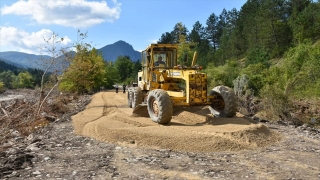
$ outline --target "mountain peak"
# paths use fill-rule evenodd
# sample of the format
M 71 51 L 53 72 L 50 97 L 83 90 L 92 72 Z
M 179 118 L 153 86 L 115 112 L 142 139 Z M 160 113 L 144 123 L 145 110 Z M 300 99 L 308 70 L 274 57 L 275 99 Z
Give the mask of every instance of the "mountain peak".
M 141 54 L 139 51 L 135 51 L 132 46 L 128 43 L 122 40 L 120 40 L 112 44 L 108 45 L 105 46 L 98 50 L 102 53 L 103 58 L 107 61 L 114 61 L 120 56 L 129 56 L 132 61 L 136 61 L 140 59 L 141 58 Z
M 124 44 L 128 44 L 128 45 L 130 44 L 122 40 L 120 40 L 112 44 L 122 44 L 120 43 Z
M 97 50 L 101 52 L 103 57 L 105 61 L 112 61 L 114 62 L 120 56 L 129 56 L 132 61 L 136 61 L 141 59 L 141 52 L 137 51 L 134 50 L 132 46 L 128 43 L 122 40 L 120 40 L 112 44 L 108 45 L 107 45 Z M 8 52 L 0 52 L 0 59 L 6 63 L 9 64 L 24 68 L 39 68 L 36 63 L 31 60 L 36 60 L 46 58 L 50 58 L 50 56 L 44 55 L 40 55 L 30 54 L 22 52 L 10 51 L 6 51 Z M 70 52 L 73 54 L 76 52 Z

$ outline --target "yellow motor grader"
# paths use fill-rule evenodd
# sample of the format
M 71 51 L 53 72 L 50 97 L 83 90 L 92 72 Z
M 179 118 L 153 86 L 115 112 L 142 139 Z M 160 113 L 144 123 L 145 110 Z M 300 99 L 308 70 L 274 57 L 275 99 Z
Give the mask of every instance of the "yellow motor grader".
M 209 93 L 207 89 L 207 75 L 199 71 L 203 68 L 196 64 L 196 51 L 194 54 L 191 65 L 178 64 L 177 58 L 178 52 L 178 44 L 150 44 L 142 53 L 141 64 L 142 62 L 142 70 L 138 74 L 137 87 L 129 86 L 127 94 L 128 106 L 133 109 L 133 114 L 140 116 L 148 116 L 155 122 L 162 124 L 166 124 L 171 121 L 173 113 L 173 107 L 178 106 L 201 106 L 208 105 L 211 112 L 214 116 L 225 117 L 231 117 L 235 116 L 237 109 L 236 96 L 231 88 L 224 86 L 218 86 L 213 88 Z M 161 60 L 160 64 L 157 60 Z

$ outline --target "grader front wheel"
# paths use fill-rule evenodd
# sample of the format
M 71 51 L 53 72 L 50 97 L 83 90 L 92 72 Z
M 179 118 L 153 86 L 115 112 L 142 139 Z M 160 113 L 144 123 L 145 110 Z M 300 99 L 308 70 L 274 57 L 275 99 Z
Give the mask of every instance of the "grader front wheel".
M 213 88 L 210 93 L 209 96 L 215 95 L 217 98 L 219 102 L 220 99 L 221 103 L 218 103 L 218 105 L 214 103 L 208 107 L 213 115 L 219 117 L 233 117 L 236 115 L 237 109 L 237 100 L 235 95 L 232 89 L 228 87 L 224 86 L 218 86 L 214 88 Z
M 143 98 L 142 95 L 142 91 L 140 87 L 136 87 L 133 89 L 132 96 L 132 108 L 134 108 L 138 105 L 141 104 L 143 99 L 141 98 Z
M 173 113 L 173 110 L 171 101 L 170 97 L 167 92 L 161 89 L 155 89 L 157 90 L 150 91 L 147 100 L 147 107 L 150 118 L 155 122 L 156 122 L 160 124 L 167 124 L 171 121 Z

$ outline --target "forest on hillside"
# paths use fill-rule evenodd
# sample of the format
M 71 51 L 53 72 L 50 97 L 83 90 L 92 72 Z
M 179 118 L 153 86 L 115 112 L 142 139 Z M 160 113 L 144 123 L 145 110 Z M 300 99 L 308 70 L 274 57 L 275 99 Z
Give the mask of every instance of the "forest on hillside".
M 198 63 L 205 66 L 209 63 L 214 63 L 214 65 L 223 65 L 229 60 L 238 60 L 250 56 L 245 63 L 246 65 L 255 63 L 252 56 L 258 53 L 261 57 L 257 61 L 267 61 L 274 58 L 280 58 L 291 48 L 299 44 L 309 42 L 314 43 L 319 39 L 320 33 L 320 5 L 318 1 L 306 0 L 248 0 L 239 11 L 236 9 L 229 10 L 223 9 L 220 15 L 213 13 L 208 17 L 204 26 L 197 20 L 190 31 L 184 26 L 182 22 L 176 24 L 171 32 L 164 32 L 157 43 L 179 43 L 180 35 L 184 35 L 187 42 L 193 42 L 196 46 L 195 50 L 199 52 Z
M 164 32 L 157 43 L 185 43 L 191 45 L 190 52 L 185 52 L 192 57 L 192 51 L 198 51 L 197 62 L 205 68 L 209 78 L 209 87 L 212 88 L 218 85 L 225 85 L 233 87 L 240 100 L 240 107 L 243 114 L 254 115 L 259 111 L 259 116 L 264 119 L 283 120 L 293 120 L 297 124 L 313 121 L 320 122 L 320 40 L 320 2 L 311 0 L 248 0 L 239 11 L 235 9 L 229 10 L 223 9 L 220 15 L 212 13 L 203 25 L 197 21 L 189 32 L 182 22 L 176 24 L 171 32 Z
M 178 43 L 181 51 L 180 59 L 186 55 L 191 57 L 194 51 L 197 51 L 197 63 L 203 67 L 209 78 L 208 89 L 220 85 L 225 85 L 233 88 L 239 98 L 240 112 L 248 116 L 259 115 L 262 119 L 279 120 L 291 120 L 298 124 L 313 121 L 320 122 L 320 37 L 320 1 L 304 0 L 249 0 L 239 9 L 224 10 L 219 14 L 212 13 L 207 19 L 204 26 L 199 21 L 195 22 L 192 29 L 188 30 L 182 22 L 178 22 L 171 31 L 163 33 L 159 39 L 158 43 Z M 114 63 L 104 60 L 94 47 L 83 41 L 78 41 L 75 46 L 78 54 L 66 60 L 70 66 L 64 70 L 62 74 L 47 73 L 43 71 L 33 71 L 39 76 L 33 76 L 31 71 L 17 71 L 13 74 L 10 70 L 6 71 L 0 70 L 0 88 L 18 88 L 43 86 L 41 75 L 46 74 L 48 84 L 52 86 L 53 82 L 59 84 L 60 91 L 76 93 L 96 92 L 102 87 L 111 88 L 114 83 L 127 83 L 136 79 L 137 73 L 141 67 L 140 62 L 132 62 L 128 56 L 120 56 Z M 84 40 L 88 34 L 78 31 L 79 39 Z M 53 41 L 48 40 L 49 46 L 54 46 Z M 14 79 L 8 82 L 10 78 Z

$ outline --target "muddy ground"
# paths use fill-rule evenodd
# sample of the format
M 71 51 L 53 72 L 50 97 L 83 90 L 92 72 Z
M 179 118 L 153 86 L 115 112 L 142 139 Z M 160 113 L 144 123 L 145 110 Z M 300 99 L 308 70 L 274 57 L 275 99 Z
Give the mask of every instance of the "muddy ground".
M 130 117 L 132 110 L 126 106 L 126 94 L 111 91 L 98 93 L 90 97 L 84 97 L 75 103 L 81 112 L 72 116 L 67 115 L 57 120 L 46 127 L 34 133 L 26 138 L 16 137 L 2 146 L 8 146 L 5 151 L 0 152 L 0 179 L 320 179 L 320 131 L 306 125 L 295 127 L 280 123 L 262 123 L 254 121 L 239 114 L 234 118 L 228 119 L 212 117 L 206 107 L 199 107 L 190 109 L 176 108 L 172 122 L 165 126 L 154 123 L 148 118 L 140 117 Z M 82 106 L 88 104 L 84 111 Z

